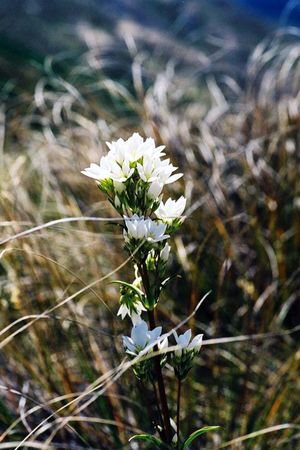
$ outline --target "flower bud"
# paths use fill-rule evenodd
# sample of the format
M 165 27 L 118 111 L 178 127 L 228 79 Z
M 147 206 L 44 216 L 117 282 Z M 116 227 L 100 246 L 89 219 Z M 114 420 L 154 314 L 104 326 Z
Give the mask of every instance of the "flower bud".
M 114 200 L 114 204 L 116 208 L 120 208 L 121 204 L 119 197 L 116 195 Z
M 156 181 L 155 181 L 151 183 L 147 193 L 148 197 L 154 200 L 158 198 L 161 193 L 163 186 L 162 184 Z
M 117 181 L 114 181 L 113 184 L 114 184 L 114 188 L 117 193 L 122 193 L 125 189 L 125 184 L 121 182 Z
M 161 260 L 165 262 L 166 263 L 168 261 L 171 247 L 170 246 L 167 242 L 161 251 L 160 254 L 160 256 Z

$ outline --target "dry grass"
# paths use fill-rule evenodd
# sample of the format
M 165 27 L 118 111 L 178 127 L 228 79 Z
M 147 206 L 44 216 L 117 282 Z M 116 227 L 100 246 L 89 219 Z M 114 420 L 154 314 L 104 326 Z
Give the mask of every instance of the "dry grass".
M 0 448 L 15 448 L 28 436 L 27 448 L 107 449 L 128 448 L 128 437 L 138 430 L 151 431 L 137 386 L 123 359 L 120 336 L 128 331 L 129 325 L 116 319 L 118 293 L 108 282 L 118 277 L 129 280 L 132 276 L 126 264 L 120 230 L 114 219 L 113 212 L 90 181 L 79 174 L 89 161 L 97 161 L 105 149 L 104 142 L 118 136 L 127 137 L 134 129 L 166 145 L 169 155 L 185 174 L 184 183 L 175 185 L 174 196 L 184 191 L 189 199 L 188 219 L 174 243 L 173 274 L 179 274 L 160 303 L 159 317 L 169 331 L 193 310 L 201 297 L 211 289 L 211 294 L 190 322 L 191 326 L 204 332 L 207 340 L 192 376 L 185 386 L 184 404 L 186 432 L 202 425 L 221 425 L 221 432 L 202 440 L 202 448 L 216 449 L 226 445 L 231 449 L 280 450 L 299 448 L 300 409 L 299 404 L 299 291 L 300 204 L 299 145 L 300 105 L 299 99 L 300 49 L 298 32 L 292 29 L 277 34 L 256 47 L 249 60 L 246 79 L 243 85 L 224 70 L 205 76 L 187 63 L 182 67 L 171 61 L 165 66 L 167 49 L 159 49 L 148 59 L 143 42 L 129 41 L 121 49 L 108 42 L 103 57 L 89 29 L 90 49 L 74 61 L 48 60 L 43 69 L 24 70 L 29 79 L 37 79 L 33 90 L 3 91 L 3 107 L 1 115 L 0 186 L 1 245 L 0 274 L 1 325 L 0 402 Z M 55 224 L 27 234 L 22 232 L 56 219 Z M 170 375 L 169 402 L 175 406 Z M 215 62 L 204 52 L 203 64 Z M 114 68 L 108 63 L 119 52 Z M 58 220 L 85 217 L 91 220 Z M 181 46 L 178 51 L 189 57 Z M 226 336 L 238 339 L 217 339 Z

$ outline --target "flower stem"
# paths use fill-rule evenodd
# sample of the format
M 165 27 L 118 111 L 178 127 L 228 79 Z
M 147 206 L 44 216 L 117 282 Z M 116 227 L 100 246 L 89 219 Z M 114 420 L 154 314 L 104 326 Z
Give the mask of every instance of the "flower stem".
M 177 450 L 181 449 L 180 448 L 180 415 L 181 397 L 181 384 L 182 386 L 181 380 L 182 379 L 178 378 L 178 382 L 177 397 Z
M 145 397 L 147 410 L 149 418 L 151 422 L 151 423 L 158 432 L 160 432 L 159 427 L 157 421 L 155 417 L 155 413 L 154 413 L 151 400 L 147 387 L 142 381 L 138 381 L 138 387 L 141 397 L 141 398 Z M 161 420 L 161 418 L 158 419 Z
M 170 415 L 167 400 L 164 381 L 162 374 L 160 363 L 160 355 L 154 357 L 154 363 L 155 371 L 157 379 L 159 393 L 163 418 L 164 426 L 166 437 L 166 443 L 169 444 L 171 443 L 171 434 Z M 155 328 L 155 319 L 153 310 L 148 310 L 148 316 L 150 328 L 153 329 Z M 157 350 L 157 346 L 155 349 Z
M 159 418 L 159 422 L 161 426 L 161 430 L 159 430 L 160 437 L 163 437 L 164 432 L 164 428 L 163 424 L 164 424 L 161 410 L 159 398 L 155 382 L 153 380 L 152 385 L 154 394 L 156 403 L 157 411 Z
M 167 401 L 164 380 L 162 374 L 160 363 L 160 357 L 158 354 L 154 359 L 154 366 L 158 387 L 159 394 L 161 405 L 161 409 L 163 420 L 165 439 L 167 444 L 170 444 L 172 439 L 172 432 L 170 422 L 170 414 Z M 143 263 L 138 265 L 141 276 L 146 296 L 150 294 L 150 288 L 151 288 L 147 269 L 145 263 Z M 156 327 L 155 319 L 154 310 L 148 310 L 148 317 L 149 325 L 151 330 Z M 154 349 L 156 352 L 159 348 L 155 345 Z

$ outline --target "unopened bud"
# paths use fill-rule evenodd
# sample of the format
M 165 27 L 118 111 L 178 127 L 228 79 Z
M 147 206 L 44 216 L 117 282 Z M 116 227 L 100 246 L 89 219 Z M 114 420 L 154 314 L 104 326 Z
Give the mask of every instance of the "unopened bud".
M 160 254 L 160 258 L 165 262 L 167 262 L 169 257 L 171 247 L 170 246 L 167 242 L 164 247 L 161 251 Z

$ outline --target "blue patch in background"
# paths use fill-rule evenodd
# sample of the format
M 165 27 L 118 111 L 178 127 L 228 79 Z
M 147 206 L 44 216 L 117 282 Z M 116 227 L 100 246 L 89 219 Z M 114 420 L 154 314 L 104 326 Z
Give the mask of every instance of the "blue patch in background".
M 283 24 L 296 25 L 300 26 L 300 0 L 234 0 L 235 2 L 257 14 L 278 21 L 278 22 L 282 20 L 285 23 Z

